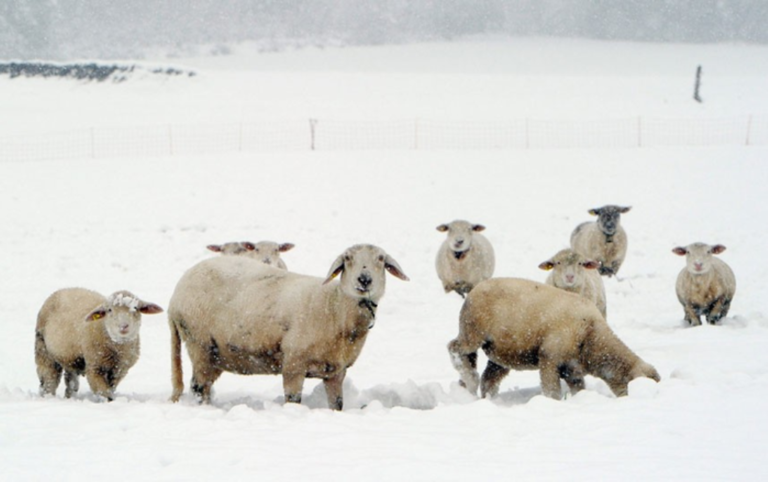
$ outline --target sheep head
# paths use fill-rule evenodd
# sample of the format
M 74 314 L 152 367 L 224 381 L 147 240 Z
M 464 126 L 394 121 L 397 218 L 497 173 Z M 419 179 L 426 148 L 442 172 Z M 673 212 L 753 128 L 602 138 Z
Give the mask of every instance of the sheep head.
M 453 252 L 460 255 L 467 252 L 471 246 L 473 233 L 482 231 L 486 229 L 482 224 L 474 224 L 461 220 L 456 220 L 449 223 L 439 225 L 436 229 L 440 232 L 447 232 L 447 241 L 450 248 Z
M 587 259 L 570 249 L 563 249 L 550 259 L 541 263 L 538 268 L 547 271 L 554 270 L 554 274 L 553 278 L 556 287 L 563 288 L 571 288 L 582 284 L 585 269 L 596 269 L 600 266 L 599 262 Z
M 118 291 L 109 296 L 105 303 L 91 311 L 86 317 L 87 322 L 98 321 L 102 323 L 111 340 L 119 344 L 133 341 L 138 338 L 141 324 L 141 314 L 153 314 L 160 313 L 164 310 L 156 304 L 143 301 L 127 291 Z
M 349 248 L 334 261 L 323 284 L 327 284 L 341 273 L 340 283 L 342 291 L 349 296 L 356 298 L 369 300 L 375 303 L 383 296 L 385 288 L 385 270 L 397 278 L 407 281 L 409 278 L 405 275 L 397 262 L 380 248 L 372 245 L 356 245 Z
M 712 267 L 712 256 L 721 253 L 727 248 L 721 244 L 711 245 L 703 243 L 694 243 L 684 247 L 676 247 L 671 251 L 680 256 L 686 256 L 686 267 L 689 273 L 693 275 L 702 275 L 708 273 Z
M 628 212 L 632 208 L 628 206 L 626 207 L 614 205 L 607 205 L 602 207 L 589 210 L 589 214 L 596 216 L 598 216 L 597 224 L 601 231 L 608 236 L 614 235 L 618 229 L 620 222 L 620 215 Z

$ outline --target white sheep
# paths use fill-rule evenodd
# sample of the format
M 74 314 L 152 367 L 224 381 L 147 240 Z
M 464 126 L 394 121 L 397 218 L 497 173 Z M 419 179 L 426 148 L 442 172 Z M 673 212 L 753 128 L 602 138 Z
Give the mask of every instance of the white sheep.
M 374 323 L 377 307 L 385 289 L 385 270 L 403 280 L 408 280 L 396 261 L 381 249 L 372 245 L 354 245 L 334 260 L 326 279 L 302 275 L 275 268 L 245 257 L 217 257 L 200 262 L 185 273 L 177 284 L 168 309 L 172 348 L 173 401 L 178 401 L 183 389 L 180 346 L 183 339 L 192 363 L 192 390 L 205 403 L 210 402 L 212 385 L 223 371 L 241 374 L 282 374 L 286 401 L 300 403 L 305 377 L 322 378 L 330 408 L 341 410 L 343 403 L 342 384 L 347 370 L 359 356 L 368 333 Z M 330 282 L 340 274 L 340 282 Z
M 600 311 L 603 317 L 607 319 L 606 308 L 606 298 L 604 284 L 600 275 L 596 270 L 601 264 L 585 258 L 571 249 L 563 249 L 549 259 L 538 265 L 540 269 L 551 272 L 544 282 L 548 285 L 571 292 L 575 293 L 594 303 Z
M 242 242 L 228 242 L 221 245 L 207 245 L 208 250 L 226 255 L 245 255 L 269 265 L 273 265 L 281 269 L 287 269 L 285 262 L 281 259 L 280 253 L 286 252 L 292 249 L 295 245 L 291 243 L 278 243 L 270 241 L 261 241 L 256 243 L 246 241 Z
M 711 245 L 703 243 L 694 243 L 687 246 L 674 248 L 673 253 L 682 256 L 686 256 L 686 267 L 682 269 L 677 278 L 676 291 L 677 296 L 684 309 L 684 316 L 689 325 L 696 326 L 701 325 L 700 316 L 704 315 L 708 323 L 714 324 L 727 315 L 736 290 L 736 280 L 732 269 L 723 261 L 712 256 L 721 253 L 727 248 L 721 244 Z
M 629 382 L 638 377 L 649 377 L 659 382 L 660 378 L 654 367 L 642 360 L 617 338 L 594 304 L 578 295 L 544 284 L 522 279 L 508 278 L 496 278 L 479 283 L 468 295 L 461 309 L 458 337 L 449 343 L 448 348 L 454 366 L 460 374 L 462 385 L 475 395 L 479 384 L 482 397 L 497 395 L 500 381 L 512 370 L 539 370 L 542 391 L 545 396 L 557 399 L 561 398 L 560 377 L 565 380 L 573 393 L 584 388 L 584 375 L 592 375 L 603 379 L 617 396 L 626 395 Z M 481 380 L 477 372 L 477 351 L 482 348 L 489 360 Z
M 78 376 L 85 375 L 92 392 L 112 401 L 115 388 L 138 359 L 140 348 L 139 332 L 141 323 L 141 314 L 155 314 L 164 311 L 158 305 L 142 301 L 127 291 L 118 291 L 106 298 L 98 293 L 80 288 L 67 288 L 55 292 L 47 298 L 38 313 L 35 344 L 35 355 L 41 395 L 54 395 L 59 384 L 63 370 L 66 386 L 65 397 L 69 398 L 79 390 Z
M 627 234 L 620 224 L 620 215 L 626 213 L 632 208 L 613 205 L 607 205 L 602 207 L 589 210 L 589 213 L 598 217 L 597 222 L 586 222 L 578 225 L 572 233 L 570 238 L 571 248 L 587 258 L 602 263 L 598 270 L 601 275 L 611 276 L 617 275 L 626 255 L 628 244 Z
M 486 229 L 483 225 L 470 223 L 462 220 L 456 220 L 447 224 L 442 224 L 437 227 L 438 232 L 447 232 L 447 237 L 440 246 L 437 254 L 435 263 L 438 276 L 442 283 L 446 293 L 454 291 L 463 297 L 476 285 L 492 276 L 495 268 L 495 257 L 492 245 L 480 232 Z

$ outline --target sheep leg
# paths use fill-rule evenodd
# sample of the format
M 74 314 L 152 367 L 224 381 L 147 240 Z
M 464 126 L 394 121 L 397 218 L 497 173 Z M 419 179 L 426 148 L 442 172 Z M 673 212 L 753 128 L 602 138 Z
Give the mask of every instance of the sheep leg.
M 65 371 L 64 378 L 66 387 L 65 394 L 65 398 L 71 398 L 71 396 L 77 393 L 79 389 L 79 377 L 76 372 L 69 371 Z
M 286 372 L 284 369 L 283 374 L 283 385 L 285 397 L 285 401 L 289 403 L 301 403 L 303 384 L 306 377 L 306 371 L 304 370 L 292 372 Z
M 463 347 L 458 338 L 450 342 L 448 346 L 448 350 L 451 357 L 451 361 L 454 367 L 460 373 L 460 385 L 464 387 L 472 394 L 477 394 L 479 383 L 479 375 L 477 371 L 477 347 L 473 350 Z
M 48 353 L 42 333 L 36 331 L 35 350 L 35 359 L 38 377 L 40 384 L 40 396 L 51 395 L 55 395 L 56 390 L 60 382 L 62 369 L 61 365 L 54 361 Z
M 718 322 L 723 318 L 726 317 L 730 307 L 731 299 L 724 297 L 720 297 L 714 302 L 709 311 L 706 315 L 707 322 L 714 325 Z
M 37 361 L 37 372 L 40 383 L 40 396 L 55 395 L 56 390 L 60 382 L 61 377 L 62 367 L 57 363 L 51 360 Z
M 561 364 L 559 369 L 561 378 L 565 380 L 572 394 L 576 394 L 577 393 L 585 388 L 584 377 L 585 374 L 582 366 L 575 362 Z
M 108 367 L 99 367 L 86 370 L 86 378 L 93 393 L 103 397 L 110 401 L 112 401 L 114 394 L 114 389 L 115 385 L 114 380 L 114 368 Z
M 695 307 L 692 304 L 688 303 L 684 305 L 685 321 L 691 326 L 697 326 L 701 325 L 701 321 L 698 313 Z
M 560 374 L 558 364 L 545 356 L 540 356 L 539 364 L 540 378 L 540 382 L 543 394 L 548 397 L 558 400 L 562 398 L 562 394 L 560 384 Z
M 498 394 L 500 382 L 507 376 L 510 371 L 511 370 L 489 360 L 482 376 L 481 391 L 481 398 L 494 397 Z
M 200 403 L 209 404 L 211 400 L 212 384 L 218 379 L 222 372 L 222 370 L 210 365 L 206 365 L 202 367 L 198 366 L 193 367 L 193 375 L 190 383 L 192 392 L 199 398 Z
M 345 370 L 343 370 L 334 376 L 323 380 L 324 386 L 326 391 L 329 408 L 340 411 L 343 407 L 343 382 L 346 374 Z

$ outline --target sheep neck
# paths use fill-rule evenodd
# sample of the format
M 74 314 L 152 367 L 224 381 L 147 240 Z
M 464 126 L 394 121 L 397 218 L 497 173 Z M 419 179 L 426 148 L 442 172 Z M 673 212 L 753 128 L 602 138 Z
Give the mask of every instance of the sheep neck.
M 466 250 L 462 251 L 454 251 L 453 254 L 455 259 L 459 261 L 463 260 L 467 255 L 469 251 L 470 247 Z
M 366 318 L 368 318 L 368 329 L 371 329 L 373 327 L 375 320 L 376 312 L 378 305 L 373 301 L 365 298 L 360 300 L 358 306 L 363 309 L 363 313 Z

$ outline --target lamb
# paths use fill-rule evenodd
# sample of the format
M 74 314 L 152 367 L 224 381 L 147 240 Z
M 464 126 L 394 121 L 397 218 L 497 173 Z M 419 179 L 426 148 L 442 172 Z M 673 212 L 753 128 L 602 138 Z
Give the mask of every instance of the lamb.
M 571 248 L 588 259 L 596 260 L 602 264 L 597 271 L 602 275 L 610 277 L 617 274 L 625 258 L 628 244 L 626 232 L 620 224 L 620 215 L 626 213 L 632 208 L 613 205 L 607 205 L 599 208 L 591 209 L 589 213 L 598 217 L 597 222 L 586 222 L 578 225 L 572 233 L 570 238 Z
M 676 283 L 676 294 L 683 307 L 685 321 L 692 326 L 702 325 L 700 316 L 704 315 L 708 323 L 715 324 L 727 315 L 736 290 L 736 283 L 735 276 L 731 268 L 723 261 L 712 256 L 721 253 L 726 249 L 722 244 L 710 245 L 703 243 L 694 243 L 684 247 L 676 247 L 672 250 L 675 254 L 686 257 L 686 267 L 679 273 Z
M 112 401 L 116 387 L 139 358 L 140 346 L 139 332 L 141 323 L 141 314 L 155 314 L 163 311 L 160 306 L 140 300 L 128 291 L 117 291 L 107 298 L 96 292 L 80 288 L 66 288 L 55 292 L 46 299 L 38 314 L 35 338 L 35 357 L 41 395 L 55 395 L 63 370 L 66 386 L 65 397 L 69 398 L 79 390 L 79 376 L 85 375 L 93 393 Z
M 435 261 L 437 273 L 446 293 L 454 291 L 463 298 L 475 285 L 489 278 L 493 275 L 495 264 L 494 250 L 489 241 L 479 232 L 486 229 L 483 225 L 470 223 L 462 220 L 456 220 L 447 224 L 442 224 L 437 227 L 438 232 L 447 232 L 447 237 L 440 246 Z
M 572 393 L 584 389 L 584 376 L 589 374 L 603 379 L 616 396 L 626 396 L 629 382 L 638 377 L 648 377 L 658 382 L 661 378 L 654 367 L 640 359 L 613 332 L 594 304 L 578 295 L 544 284 L 522 279 L 508 278 L 497 278 L 482 282 L 469 293 L 460 312 L 459 336 L 448 344 L 448 348 L 453 365 L 460 373 L 462 385 L 475 395 L 479 384 L 482 397 L 496 396 L 501 380 L 512 370 L 539 369 L 542 391 L 545 396 L 561 399 L 560 378 L 564 378 Z M 478 348 L 483 348 L 489 360 L 481 381 L 476 370 Z
M 206 249 L 226 255 L 244 255 L 249 256 L 262 262 L 269 265 L 273 265 L 281 269 L 287 269 L 285 262 L 281 259 L 280 253 L 291 250 L 295 245 L 291 243 L 284 243 L 280 244 L 270 241 L 262 241 L 255 243 L 246 241 L 242 242 L 228 242 L 221 245 L 208 245 Z
M 571 249 L 563 249 L 550 259 L 539 264 L 540 269 L 551 272 L 545 280 L 545 284 L 580 295 L 586 299 L 593 302 L 599 309 L 603 317 L 607 319 L 606 308 L 606 298 L 604 284 L 596 269 L 600 266 L 598 262 L 586 259 Z
M 342 384 L 347 371 L 359 356 L 369 331 L 373 327 L 377 308 L 385 289 L 385 270 L 401 280 L 409 280 L 396 261 L 380 248 L 372 245 L 356 245 L 349 248 L 334 261 L 325 279 L 292 273 L 241 256 L 222 256 L 202 261 L 188 270 L 180 279 L 171 298 L 168 312 L 171 333 L 173 401 L 178 401 L 183 391 L 180 347 L 183 339 L 193 366 L 192 390 L 203 403 L 210 403 L 212 386 L 223 371 L 241 374 L 282 374 L 286 402 L 300 403 L 305 377 L 323 379 L 329 406 L 340 411 L 343 406 Z M 340 274 L 340 281 L 331 283 Z

